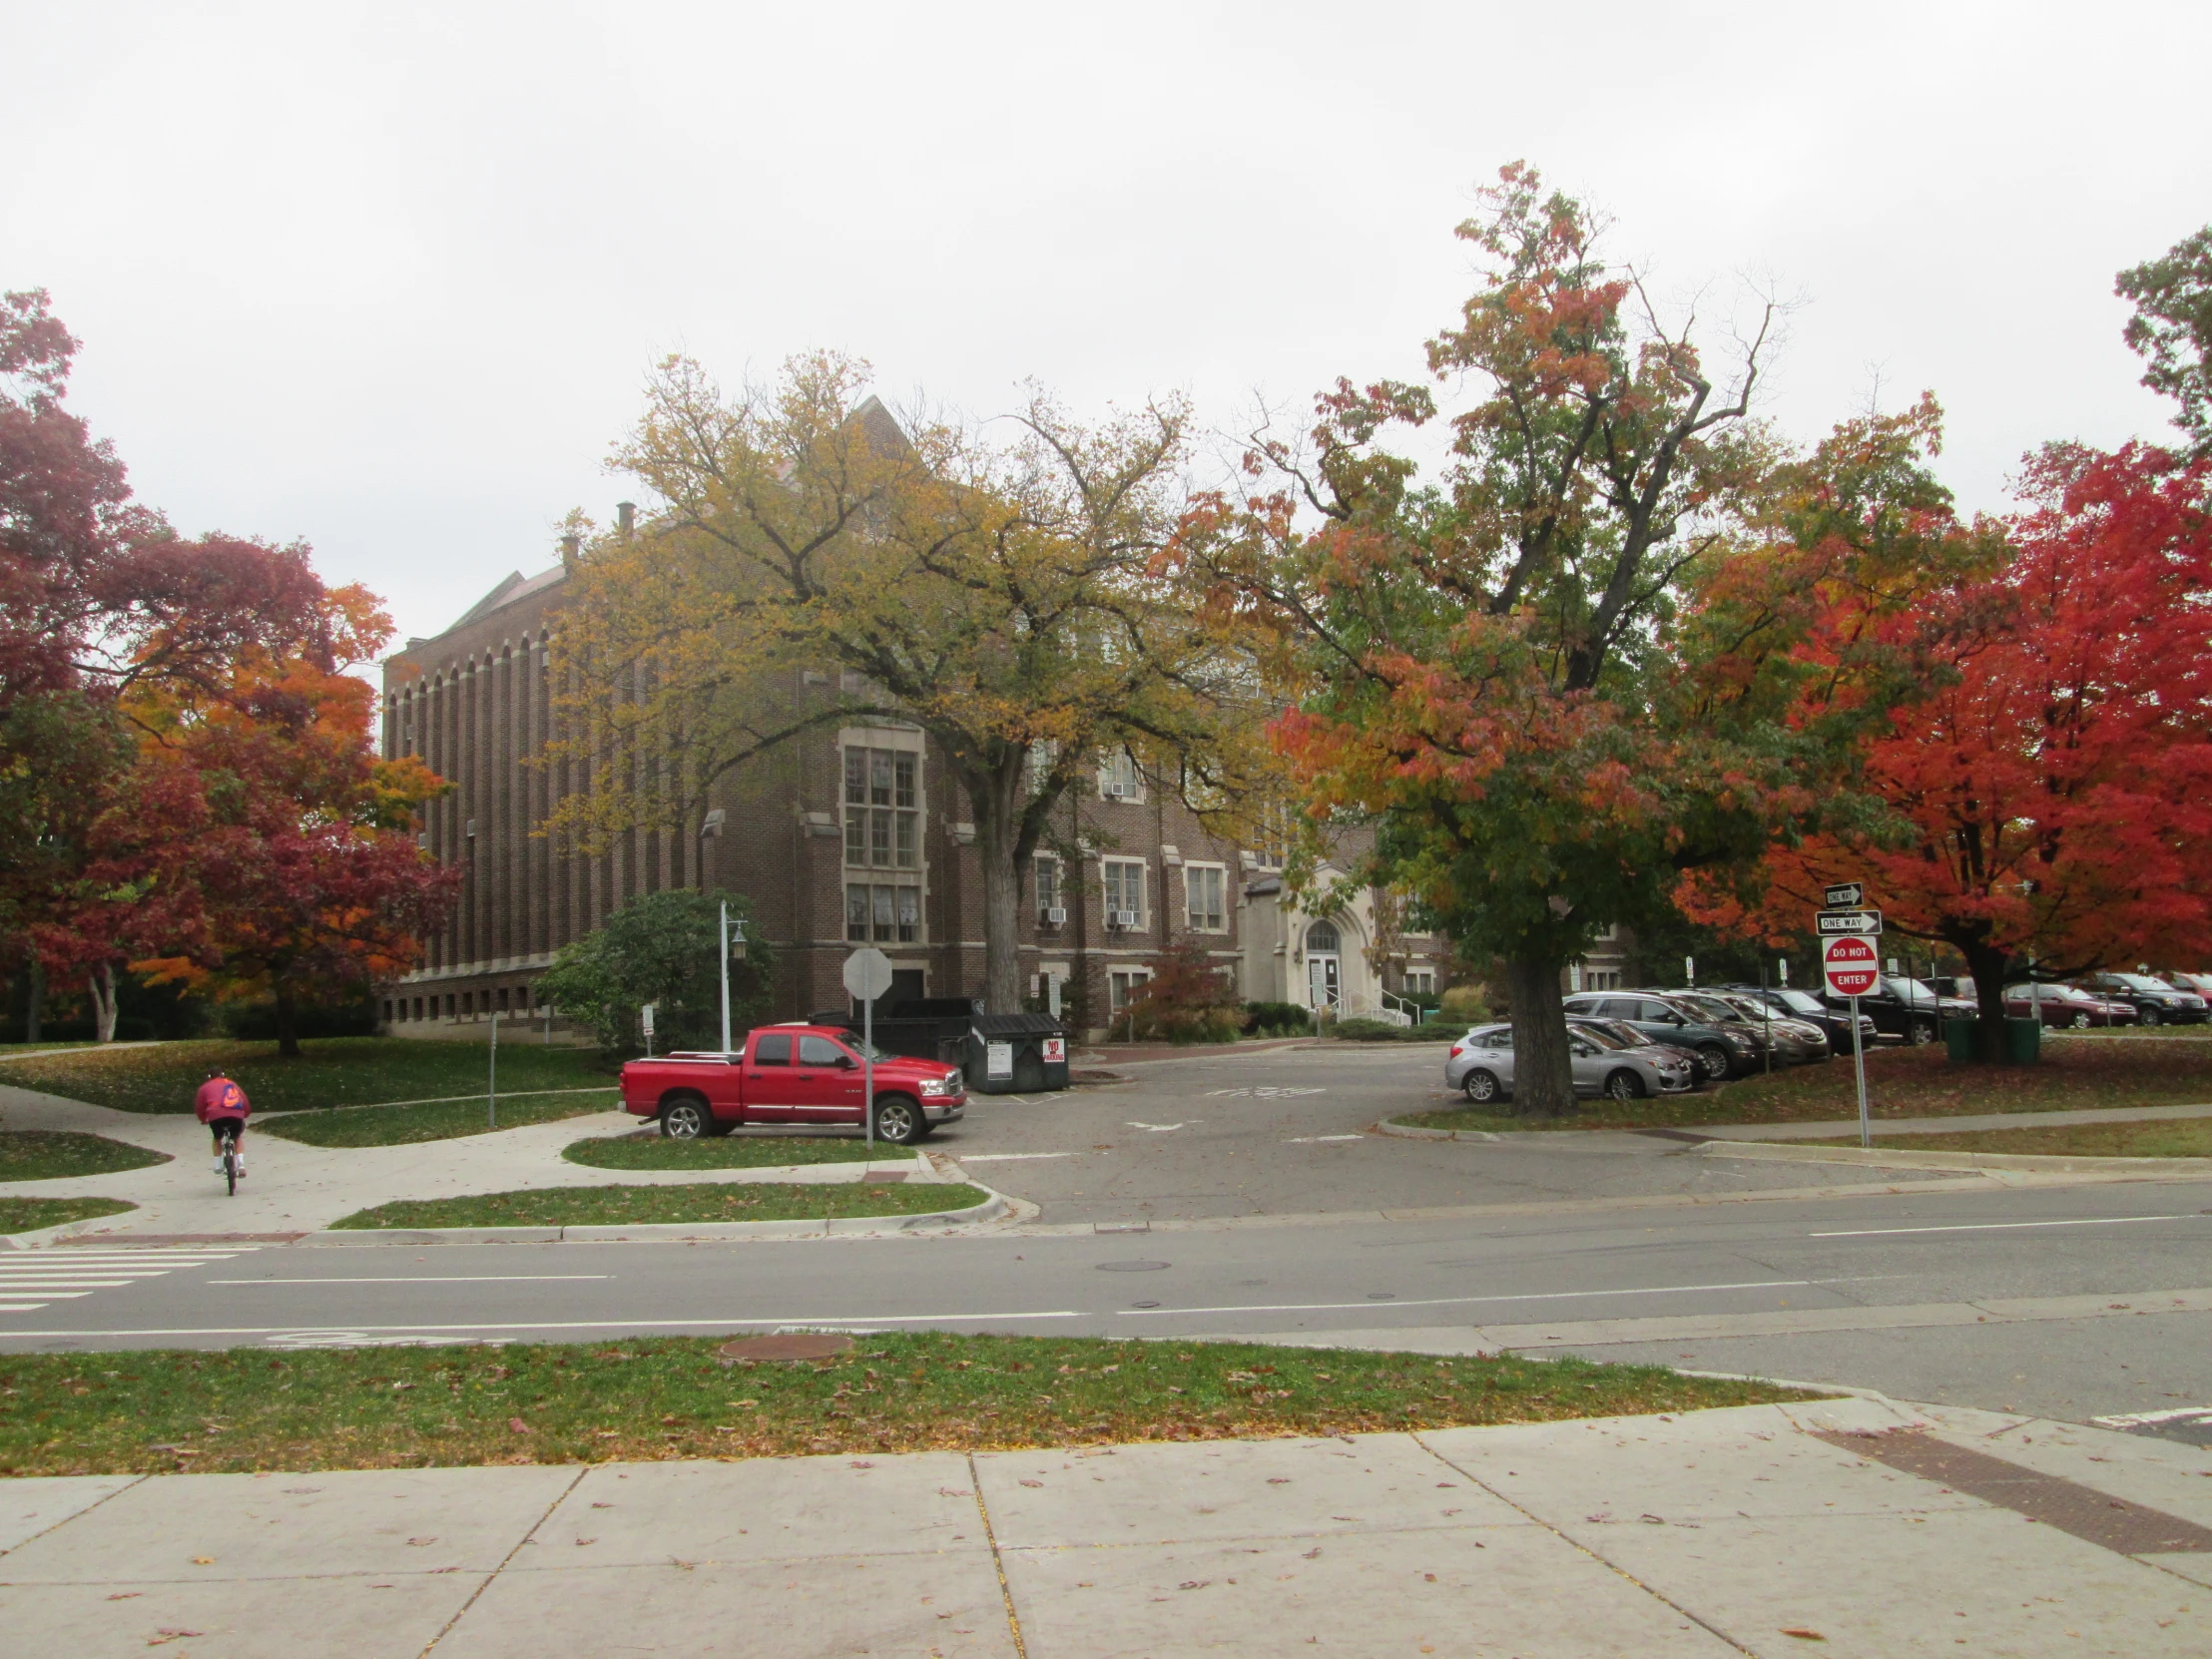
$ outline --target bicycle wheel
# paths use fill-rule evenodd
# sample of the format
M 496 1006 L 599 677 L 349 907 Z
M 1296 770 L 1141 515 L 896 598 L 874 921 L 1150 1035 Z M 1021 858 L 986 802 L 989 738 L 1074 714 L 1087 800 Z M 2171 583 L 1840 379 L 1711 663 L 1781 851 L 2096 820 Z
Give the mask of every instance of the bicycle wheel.
M 235 1197 L 238 1179 L 237 1158 L 235 1142 L 227 1141 L 224 1159 L 224 1168 L 229 1196 Z

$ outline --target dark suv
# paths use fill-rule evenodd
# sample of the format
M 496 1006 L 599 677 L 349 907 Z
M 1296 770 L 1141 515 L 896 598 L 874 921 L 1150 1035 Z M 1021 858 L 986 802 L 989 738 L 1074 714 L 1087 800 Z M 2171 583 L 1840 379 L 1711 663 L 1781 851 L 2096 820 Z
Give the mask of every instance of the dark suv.
M 1858 998 L 1861 1015 L 1873 1017 L 1879 1034 L 1901 1038 L 1915 1046 L 1937 1041 L 1944 1021 L 1973 1019 L 1978 1011 L 1976 1003 L 1939 995 L 1934 987 L 1918 980 L 1884 975 L 1879 979 L 1875 990 Z M 1823 1001 L 1831 1008 L 1848 1015 L 1851 999 L 1824 992 Z
M 2103 972 L 2089 975 L 2079 983 L 2094 994 L 2131 1005 L 2137 1012 L 2139 1023 L 2146 1027 L 2166 1023 L 2198 1023 L 2208 1019 L 2208 999 L 2144 974 Z
M 1702 1076 L 1713 1081 L 1761 1070 L 1766 1050 L 1757 1032 L 1748 1028 L 1721 1027 L 1699 1019 L 1658 994 L 1638 992 L 1585 992 L 1568 996 L 1563 1002 L 1568 1016 L 1592 1016 L 1625 1022 L 1655 1041 L 1694 1051 Z

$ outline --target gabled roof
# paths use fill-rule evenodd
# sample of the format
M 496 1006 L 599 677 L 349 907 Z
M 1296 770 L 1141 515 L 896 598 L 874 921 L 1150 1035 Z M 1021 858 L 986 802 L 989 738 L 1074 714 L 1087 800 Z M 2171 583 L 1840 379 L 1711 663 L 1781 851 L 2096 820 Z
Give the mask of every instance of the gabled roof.
M 568 573 L 565 566 L 557 565 L 532 577 L 524 578 L 519 571 L 510 573 L 444 632 L 451 633 L 565 580 Z

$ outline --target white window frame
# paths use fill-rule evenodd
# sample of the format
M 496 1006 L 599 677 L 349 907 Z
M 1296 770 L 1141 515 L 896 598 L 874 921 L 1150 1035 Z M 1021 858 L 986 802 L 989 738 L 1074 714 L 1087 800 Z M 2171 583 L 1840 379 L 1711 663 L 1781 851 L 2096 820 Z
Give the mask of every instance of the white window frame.
M 1148 886 L 1148 862 L 1140 858 L 1106 857 L 1101 860 L 1100 888 L 1102 901 L 1102 915 L 1117 910 L 1133 909 L 1136 916 L 1135 930 L 1141 930 L 1149 926 Z M 1119 887 L 1122 898 L 1128 898 L 1131 879 L 1127 873 L 1113 874 L 1117 869 L 1121 871 L 1134 870 L 1135 905 L 1114 901 L 1115 888 Z
M 1040 921 L 1048 908 L 1065 906 L 1066 891 L 1061 858 L 1056 854 L 1036 854 L 1033 859 L 1033 880 L 1036 911 Z
M 1185 889 L 1185 921 L 1189 930 L 1214 934 L 1227 934 L 1230 930 L 1231 902 L 1231 887 L 1227 867 L 1222 863 L 1185 863 L 1183 874 Z M 1218 910 L 1204 912 L 1210 919 L 1201 919 L 1201 913 L 1194 899 L 1194 877 L 1212 877 L 1218 884 Z
M 1129 805 L 1143 805 L 1147 798 L 1147 785 L 1142 769 L 1127 747 L 1123 746 L 1101 757 L 1097 776 L 1099 797 L 1103 801 L 1116 801 Z M 1117 795 L 1109 793 L 1109 785 L 1122 785 L 1126 793 Z
M 1137 987 L 1148 982 L 1153 976 L 1153 970 L 1147 966 L 1113 967 L 1108 972 L 1109 1015 L 1118 1015 L 1126 1011 L 1131 995 Z
M 1406 995 L 1423 996 L 1433 994 L 1435 990 L 1435 972 L 1434 968 L 1407 968 L 1404 977 L 1404 990 Z

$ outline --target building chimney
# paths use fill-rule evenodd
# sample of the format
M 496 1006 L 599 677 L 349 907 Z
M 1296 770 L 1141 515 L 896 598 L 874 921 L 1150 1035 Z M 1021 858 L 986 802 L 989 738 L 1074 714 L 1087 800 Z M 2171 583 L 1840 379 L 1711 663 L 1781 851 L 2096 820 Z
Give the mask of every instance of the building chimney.
M 582 539 L 577 533 L 570 533 L 560 537 L 561 557 L 564 570 L 573 574 L 580 556 Z
M 616 504 L 618 532 L 625 541 L 631 539 L 634 533 L 636 508 L 635 503 L 628 501 L 621 501 Z

